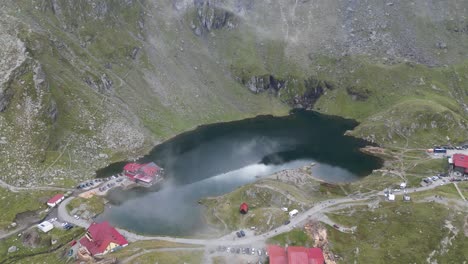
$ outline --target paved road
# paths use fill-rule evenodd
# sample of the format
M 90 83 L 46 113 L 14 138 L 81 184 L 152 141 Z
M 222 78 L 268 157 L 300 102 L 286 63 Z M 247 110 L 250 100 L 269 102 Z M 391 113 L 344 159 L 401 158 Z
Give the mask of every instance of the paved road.
M 19 187 L 11 185 L 1 180 L 0 181 L 0 187 L 6 188 L 7 189 L 13 192 L 25 191 L 32 190 L 36 191 L 39 190 L 50 190 L 69 191 L 74 191 L 74 189 L 65 188 L 59 187 L 48 186 L 28 187 Z
M 78 220 L 68 214 L 66 207 L 67 204 L 74 198 L 76 198 L 74 196 L 70 196 L 59 204 L 57 211 L 57 216 L 59 220 L 63 222 L 67 222 L 81 227 L 88 228 L 91 223 L 83 219 L 78 219 Z
M 318 216 L 325 212 L 331 211 L 332 208 L 338 209 L 340 204 L 361 202 L 361 203 L 373 198 L 384 195 L 384 191 L 368 194 L 359 198 L 349 197 L 340 198 L 327 200 L 316 203 L 313 207 L 291 219 L 290 224 L 280 226 L 272 230 L 262 234 L 247 236 L 241 239 L 232 239 L 236 236 L 234 232 L 231 233 L 219 238 L 209 239 L 201 239 L 183 238 L 164 236 L 146 236 L 135 234 L 123 229 L 118 229 L 129 241 L 148 240 L 160 240 L 178 243 L 202 245 L 210 246 L 227 245 L 235 246 L 238 245 L 245 245 L 262 242 L 276 235 L 290 231 L 292 227 L 301 223 L 315 216 Z M 91 224 L 83 219 L 78 220 L 69 215 L 66 209 L 66 206 L 73 197 L 69 197 L 61 203 L 58 208 L 58 219 L 86 228 Z M 416 192 L 425 191 L 438 187 L 442 181 L 440 180 L 432 184 L 423 187 L 409 188 L 407 190 L 409 194 Z M 450 184 L 450 182 L 446 182 L 445 184 Z

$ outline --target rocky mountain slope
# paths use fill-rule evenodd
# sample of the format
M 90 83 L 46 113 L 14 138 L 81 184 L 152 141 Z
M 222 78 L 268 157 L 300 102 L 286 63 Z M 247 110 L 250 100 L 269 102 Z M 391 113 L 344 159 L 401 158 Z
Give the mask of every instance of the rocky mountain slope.
M 80 178 L 92 176 L 95 169 L 112 161 L 139 155 L 161 140 L 201 124 L 237 119 L 260 114 L 284 114 L 289 107 L 302 107 L 358 119 L 362 124 L 350 133 L 384 144 L 411 144 L 421 146 L 429 142 L 462 141 L 468 137 L 468 57 L 468 37 L 467 2 L 458 0 L 440 2 L 414 1 L 299 1 L 130 0 L 104 1 L 90 0 L 7 0 L 0 3 L 0 155 L 0 166 L 5 169 L 0 179 L 15 185 L 30 185 L 38 182 L 60 185 L 70 185 Z

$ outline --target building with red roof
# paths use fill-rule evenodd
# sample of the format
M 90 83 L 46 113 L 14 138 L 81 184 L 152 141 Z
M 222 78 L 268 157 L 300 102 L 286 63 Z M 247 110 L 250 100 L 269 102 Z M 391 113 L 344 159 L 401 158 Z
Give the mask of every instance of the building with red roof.
M 130 163 L 125 165 L 123 169 L 126 176 L 137 183 L 141 183 L 141 184 L 149 186 L 158 181 L 162 179 L 162 174 L 163 170 L 153 162 L 144 164 Z
M 269 263 L 272 264 L 286 264 L 288 263 L 288 259 L 287 254 L 285 248 L 275 245 L 268 245 L 267 249 L 269 257 Z
M 279 246 L 273 245 L 269 245 L 267 249 L 269 256 L 269 263 L 272 264 L 324 264 L 325 261 L 322 250 L 319 248 L 311 248 L 292 246 L 285 248 Z
M 54 196 L 47 201 L 47 205 L 51 207 L 54 207 L 62 201 L 64 200 L 64 195 L 62 194 L 58 194 Z
M 92 256 L 103 255 L 112 252 L 128 245 L 128 241 L 113 227 L 106 221 L 99 223 L 92 223 L 88 229 L 84 237 L 79 240 L 80 244 L 88 250 Z
M 240 210 L 239 208 L 240 213 L 245 214 L 247 213 L 249 208 L 248 207 L 248 206 L 245 202 L 240 205 Z
M 453 167 L 455 171 L 460 171 L 458 172 L 463 173 L 468 174 L 468 157 L 467 155 L 459 154 L 454 154 L 452 157 Z

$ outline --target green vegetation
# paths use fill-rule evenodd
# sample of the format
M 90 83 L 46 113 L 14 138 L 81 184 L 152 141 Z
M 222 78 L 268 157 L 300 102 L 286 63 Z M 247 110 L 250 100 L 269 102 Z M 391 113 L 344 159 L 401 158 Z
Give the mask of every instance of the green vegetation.
M 74 214 L 76 214 L 80 215 L 85 211 L 86 211 L 90 212 L 92 216 L 97 215 L 103 212 L 104 210 L 104 199 L 96 195 L 95 195 L 90 198 L 83 198 L 79 197 L 75 198 L 67 204 L 66 208 L 69 213 L 70 213 L 75 209 L 77 209 Z
M 0 241 L 0 260 L 3 260 L 2 264 L 5 263 L 39 263 L 30 261 L 38 259 L 42 261 L 49 260 L 53 261 L 49 263 L 63 263 L 63 259 L 57 255 L 56 251 L 60 251 L 61 248 L 74 239 L 81 237 L 85 232 L 84 228 L 76 227 L 67 231 L 62 229 L 56 228 L 45 234 L 34 228 L 23 232 L 21 237 L 13 236 L 5 240 Z M 7 250 L 12 246 L 16 246 L 18 250 L 12 253 L 7 253 Z M 56 240 L 56 243 L 52 245 L 52 240 Z
M 284 176 L 281 172 L 251 184 L 239 188 L 225 195 L 218 197 L 201 199 L 201 203 L 206 207 L 206 216 L 209 223 L 216 225 L 224 231 L 229 231 L 244 228 L 256 227 L 257 232 L 264 232 L 281 225 L 289 219 L 289 215 L 280 209 L 283 207 L 289 208 L 289 210 L 296 209 L 303 211 L 311 207 L 313 203 L 321 200 L 345 196 L 347 186 L 342 186 L 324 183 L 317 181 L 307 173 L 308 170 L 300 169 L 296 170 L 298 177 L 290 179 Z M 239 205 L 244 202 L 248 203 L 249 207 L 249 212 L 244 215 L 239 213 Z
M 313 245 L 313 241 L 306 232 L 302 229 L 294 229 L 290 231 L 273 237 L 268 240 L 267 243 L 270 243 L 280 245 L 284 247 L 285 246 L 299 246 L 312 247 Z
M 200 264 L 203 262 L 203 258 L 204 250 L 195 250 L 191 251 L 187 250 L 186 251 L 182 250 L 178 250 L 176 251 L 158 251 L 147 253 L 138 257 L 132 260 L 136 263 L 159 263 L 163 264 L 177 263 Z
M 389 263 L 424 263 L 428 257 L 440 263 L 460 263 L 467 258 L 468 246 L 463 228 L 465 214 L 436 203 L 406 203 L 401 201 L 392 203 L 381 203 L 377 209 L 371 211 L 366 207 L 357 207 L 328 214 L 329 217 L 338 223 L 347 226 L 357 226 L 357 231 L 353 234 L 342 233 L 328 226 L 328 237 L 333 253 L 339 255 L 342 263 L 358 262 Z M 444 239 L 453 239 L 451 244 Z M 456 229 L 449 229 L 452 225 Z
M 35 218 L 39 218 L 38 210 L 44 210 L 47 208 L 46 201 L 58 192 L 50 191 L 28 191 L 12 192 L 6 189 L 0 188 L 0 202 L 1 206 L 0 223 L 0 230 L 5 228 L 15 221 L 16 216 L 21 213 L 30 212 L 34 214 Z
M 129 257 L 138 253 L 150 250 L 168 248 L 195 248 L 200 246 L 195 245 L 176 243 L 166 241 L 154 240 L 149 241 L 138 241 L 130 243 L 128 246 L 121 249 L 106 256 L 106 258 L 116 258 L 121 260 Z

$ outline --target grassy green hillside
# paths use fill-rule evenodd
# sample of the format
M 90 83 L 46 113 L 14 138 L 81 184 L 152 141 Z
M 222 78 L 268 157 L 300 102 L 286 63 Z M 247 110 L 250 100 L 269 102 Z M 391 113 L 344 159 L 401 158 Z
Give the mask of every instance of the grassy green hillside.
M 8 26 L 0 33 L 23 42 L 25 49 L 18 52 L 27 57 L 2 86 L 0 105 L 6 105 L 0 116 L 1 166 L 6 170 L 0 179 L 16 185 L 38 184 L 71 185 L 80 179 L 93 176 L 95 170 L 113 161 L 139 156 L 147 151 L 156 143 L 202 124 L 239 119 L 260 114 L 286 114 L 291 107 L 302 107 L 356 119 L 362 123 L 351 134 L 388 146 L 400 145 L 420 146 L 451 141 L 458 144 L 467 138 L 467 88 L 466 23 L 462 10 L 466 3 L 452 2 L 442 5 L 433 3 L 428 6 L 420 1 L 390 5 L 372 3 L 366 6 L 354 3 L 321 3 L 314 6 L 310 0 L 297 3 L 282 1 L 274 4 L 217 2 L 165 1 L 30 1 L 7 1 L 2 9 L 2 23 Z

